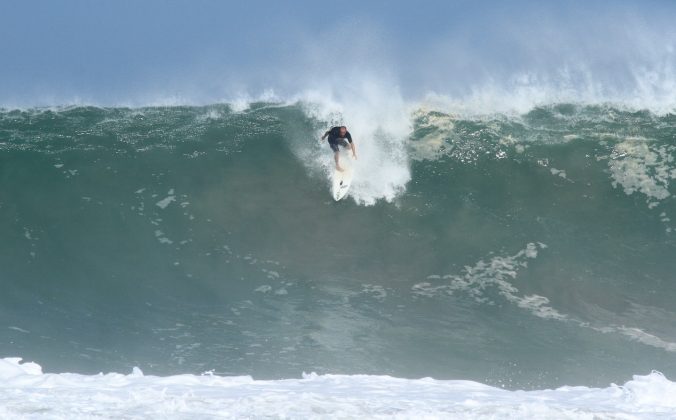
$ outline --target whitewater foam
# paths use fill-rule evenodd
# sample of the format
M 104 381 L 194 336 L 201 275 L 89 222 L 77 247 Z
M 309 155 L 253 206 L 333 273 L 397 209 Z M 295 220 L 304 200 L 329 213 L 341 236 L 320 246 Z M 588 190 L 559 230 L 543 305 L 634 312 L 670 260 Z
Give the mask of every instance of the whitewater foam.
M 537 418 L 565 419 L 596 418 L 666 419 L 676 415 L 676 384 L 655 371 L 647 375 L 636 375 L 622 386 L 613 384 L 606 388 L 590 388 L 582 386 L 565 386 L 553 390 L 509 391 L 466 380 L 404 379 L 387 376 L 303 374 L 301 379 L 255 380 L 249 376 L 223 377 L 207 372 L 203 375 L 147 376 L 136 366 L 128 375 L 116 373 L 93 375 L 43 373 L 37 362 L 21 363 L 21 358 L 0 358 L 0 416 L 16 418 L 85 419 L 104 417 L 129 418 L 260 418 L 264 417 L 297 418 L 355 417 L 366 418 L 426 418 L 448 417 L 464 419 Z

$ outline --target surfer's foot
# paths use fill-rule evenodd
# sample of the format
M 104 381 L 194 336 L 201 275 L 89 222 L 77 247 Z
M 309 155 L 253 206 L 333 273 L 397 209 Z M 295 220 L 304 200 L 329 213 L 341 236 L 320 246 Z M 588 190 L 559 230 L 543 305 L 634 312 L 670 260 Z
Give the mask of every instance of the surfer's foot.
M 345 170 L 341 167 L 337 165 L 336 168 L 337 171 L 342 172 Z

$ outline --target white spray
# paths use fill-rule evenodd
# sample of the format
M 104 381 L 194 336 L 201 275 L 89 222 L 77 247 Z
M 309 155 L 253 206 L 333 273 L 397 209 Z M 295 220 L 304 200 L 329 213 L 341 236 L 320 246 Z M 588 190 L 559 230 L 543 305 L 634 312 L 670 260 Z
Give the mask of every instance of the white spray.
M 309 169 L 324 174 L 328 182 L 333 171 L 333 155 L 326 142 L 320 142 L 320 138 L 324 131 L 334 125 L 346 125 L 351 134 L 356 146 L 358 159 L 355 165 L 355 178 L 349 194 L 358 204 L 371 205 L 382 199 L 391 202 L 398 194 L 402 193 L 411 177 L 407 152 L 407 140 L 412 128 L 410 110 L 402 98 L 396 86 L 371 79 L 361 79 L 361 81 L 342 90 L 323 89 L 306 92 L 300 99 L 310 117 L 326 122 L 326 127 L 316 132 L 317 142 L 315 146 L 302 153 L 300 157 Z

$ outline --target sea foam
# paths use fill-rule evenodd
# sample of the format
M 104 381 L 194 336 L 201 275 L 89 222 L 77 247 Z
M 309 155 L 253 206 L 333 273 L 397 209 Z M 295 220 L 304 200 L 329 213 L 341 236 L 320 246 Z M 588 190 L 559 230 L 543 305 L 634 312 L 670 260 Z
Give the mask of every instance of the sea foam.
M 404 379 L 387 376 L 303 374 L 300 379 L 269 380 L 254 380 L 249 376 L 223 377 L 210 374 L 196 375 L 187 374 L 163 377 L 144 375 L 138 367 L 127 375 L 116 373 L 92 375 L 44 373 L 37 363 L 22 363 L 20 358 L 0 358 L 0 418 L 44 418 L 83 419 L 104 417 L 121 418 L 323 418 L 331 417 L 352 418 L 457 418 L 461 419 L 540 418 L 556 419 L 605 418 L 655 419 L 676 417 L 676 384 L 655 371 L 647 375 L 637 375 L 623 385 L 612 384 L 605 388 L 566 386 L 552 390 L 510 391 L 467 380 Z

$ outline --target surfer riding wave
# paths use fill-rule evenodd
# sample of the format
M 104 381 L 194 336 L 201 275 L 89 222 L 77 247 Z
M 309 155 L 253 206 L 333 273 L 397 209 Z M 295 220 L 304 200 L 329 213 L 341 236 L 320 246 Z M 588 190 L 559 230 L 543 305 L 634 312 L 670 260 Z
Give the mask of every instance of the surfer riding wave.
M 356 150 L 351 135 L 345 126 L 336 126 L 338 127 L 333 127 L 324 134 L 321 139 L 324 140 L 328 135 L 328 141 L 329 145 L 334 152 L 334 157 L 337 171 L 343 171 L 343 169 L 339 163 L 340 146 L 347 148 L 349 143 L 353 156 L 356 160 Z

